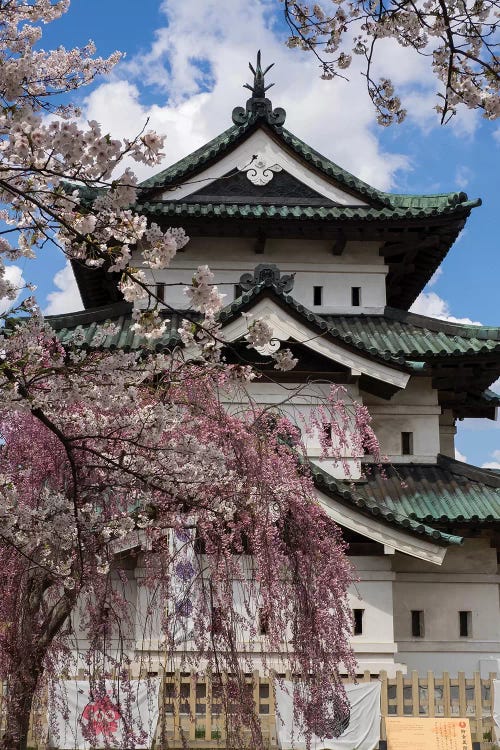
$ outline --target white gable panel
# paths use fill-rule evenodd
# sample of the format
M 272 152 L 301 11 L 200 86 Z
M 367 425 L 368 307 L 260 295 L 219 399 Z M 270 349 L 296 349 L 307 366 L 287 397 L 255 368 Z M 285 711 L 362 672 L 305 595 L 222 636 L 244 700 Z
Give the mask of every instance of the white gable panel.
M 263 319 L 269 324 L 273 331 L 274 351 L 278 349 L 280 341 L 286 341 L 291 338 L 318 353 L 349 368 L 354 376 L 362 374 L 390 384 L 400 388 L 405 388 L 410 378 L 410 375 L 347 350 L 340 345 L 336 344 L 321 334 L 311 335 L 311 329 L 301 322 L 297 320 L 282 309 L 271 299 L 263 299 L 251 308 L 252 319 Z M 244 337 L 248 331 L 248 322 L 244 316 L 240 316 L 223 327 L 223 335 L 226 341 L 234 341 Z M 270 351 L 263 351 L 265 355 Z
M 228 154 L 194 178 L 192 182 L 187 182 L 174 189 L 170 189 L 161 195 L 161 200 L 180 200 L 223 176 L 235 168 L 247 172 L 247 176 L 257 184 L 263 185 L 271 180 L 275 172 L 282 170 L 286 171 L 309 187 L 330 200 L 344 206 L 363 206 L 368 204 L 334 186 L 327 180 L 309 169 L 274 140 L 265 131 L 258 129 L 241 144 Z M 263 166 L 253 169 L 258 162 L 262 162 Z
M 336 501 L 324 493 L 316 490 L 318 500 L 325 511 L 337 524 L 382 544 L 387 547 L 428 562 L 441 565 L 445 556 L 446 548 L 421 538 L 411 535 L 380 522 L 373 518 L 368 518 L 354 509 Z

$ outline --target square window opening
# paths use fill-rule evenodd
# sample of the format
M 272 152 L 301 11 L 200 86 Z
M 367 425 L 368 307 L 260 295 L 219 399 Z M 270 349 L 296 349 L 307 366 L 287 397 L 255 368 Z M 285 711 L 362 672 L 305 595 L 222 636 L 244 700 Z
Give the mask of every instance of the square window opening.
M 411 616 L 412 636 L 422 638 L 424 637 L 424 612 L 420 610 L 411 610 Z
M 243 290 L 240 284 L 235 284 L 234 287 L 234 299 L 238 299 L 243 293 Z
M 361 287 L 351 287 L 351 302 L 352 306 L 356 306 L 356 307 L 361 305 Z
M 314 286 L 313 289 L 313 305 L 316 306 L 320 306 L 322 305 L 323 297 L 323 287 L 321 286 Z
M 413 432 L 401 432 L 401 455 L 413 455 Z

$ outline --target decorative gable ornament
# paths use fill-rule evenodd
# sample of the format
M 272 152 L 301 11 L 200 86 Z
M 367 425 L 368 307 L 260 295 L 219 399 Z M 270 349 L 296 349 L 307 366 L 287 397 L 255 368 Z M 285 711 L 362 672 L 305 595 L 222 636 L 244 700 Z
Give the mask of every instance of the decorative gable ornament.
M 255 155 L 252 159 L 250 163 L 242 167 L 240 171 L 246 172 L 247 178 L 255 185 L 265 185 L 273 179 L 274 173 L 282 171 L 282 167 L 277 163 L 269 163 L 269 160 L 264 157 L 266 156 Z
M 255 267 L 253 273 L 245 273 L 240 278 L 239 285 L 243 291 L 248 291 L 262 283 L 269 282 L 276 288 L 283 292 L 288 293 L 293 290 L 295 274 L 281 275 L 280 269 L 274 264 L 260 264 Z
M 252 96 L 246 101 L 246 108 L 240 107 L 236 107 L 232 113 L 232 120 L 235 125 L 243 125 L 252 120 L 262 118 L 272 125 L 280 127 L 284 124 L 286 116 L 286 111 L 280 107 L 273 109 L 271 101 L 266 97 L 266 93 L 274 84 L 265 85 L 265 74 L 273 67 L 274 63 L 269 65 L 264 71 L 261 66 L 261 53 L 259 49 L 257 56 L 257 61 L 255 69 L 250 62 L 249 65 L 250 69 L 254 76 L 254 80 L 253 85 L 247 84 L 243 86 L 252 92 Z

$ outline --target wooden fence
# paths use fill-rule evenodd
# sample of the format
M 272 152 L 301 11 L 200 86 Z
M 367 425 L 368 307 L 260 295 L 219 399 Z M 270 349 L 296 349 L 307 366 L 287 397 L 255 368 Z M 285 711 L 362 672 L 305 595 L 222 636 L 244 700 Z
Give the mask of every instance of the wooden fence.
M 357 678 L 358 682 L 381 680 L 381 739 L 386 740 L 385 716 L 458 717 L 469 718 L 473 742 L 481 742 L 481 750 L 493 749 L 495 735 L 492 715 L 494 674 L 483 680 L 478 672 L 468 677 L 461 671 L 455 678 L 446 673 L 439 677 L 430 672 L 424 677 L 413 671 L 408 677 L 399 671 L 394 678 L 388 678 L 385 671 L 376 676 L 366 672 Z M 226 730 L 218 701 L 209 677 L 204 680 L 197 680 L 193 675 L 176 673 L 165 678 L 164 709 L 160 717 L 159 738 L 163 731 L 166 742 L 171 748 L 181 748 L 187 743 L 189 748 L 209 748 L 224 745 L 226 737 Z M 264 737 L 269 748 L 277 748 L 276 727 L 276 710 L 271 682 L 257 673 L 248 676 L 249 687 L 253 692 L 254 703 L 258 710 Z
M 460 671 L 455 678 L 446 673 L 439 677 L 432 672 L 420 677 L 416 671 L 406 676 L 399 671 L 394 678 L 389 678 L 385 672 L 375 675 L 366 672 L 357 678 L 357 682 L 381 681 L 381 739 L 385 740 L 385 716 L 462 717 L 469 718 L 473 742 L 481 742 L 481 750 L 493 750 L 500 745 L 498 734 L 496 744 L 492 714 L 494 673 L 484 680 L 477 671 L 471 677 Z M 156 738 L 155 747 L 178 749 L 187 747 L 202 750 L 226 747 L 226 725 L 220 697 L 220 683 L 214 682 L 209 674 L 202 678 L 194 674 L 177 672 L 164 675 L 160 698 L 160 716 Z M 254 704 L 257 708 L 266 745 L 271 750 L 277 747 L 276 726 L 276 710 L 272 682 L 255 672 L 247 676 L 248 689 L 252 692 Z M 45 748 L 45 739 L 41 740 L 40 730 L 31 732 L 29 746 L 38 750 Z

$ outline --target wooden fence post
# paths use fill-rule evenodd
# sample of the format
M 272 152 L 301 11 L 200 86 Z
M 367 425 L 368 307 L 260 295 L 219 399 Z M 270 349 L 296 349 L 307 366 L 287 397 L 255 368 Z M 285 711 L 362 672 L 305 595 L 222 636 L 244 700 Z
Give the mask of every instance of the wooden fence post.
M 386 731 L 385 720 L 388 714 L 388 686 L 387 673 L 384 669 L 379 673 L 379 678 L 381 682 L 381 700 L 380 704 L 381 718 L 381 740 L 386 740 Z

